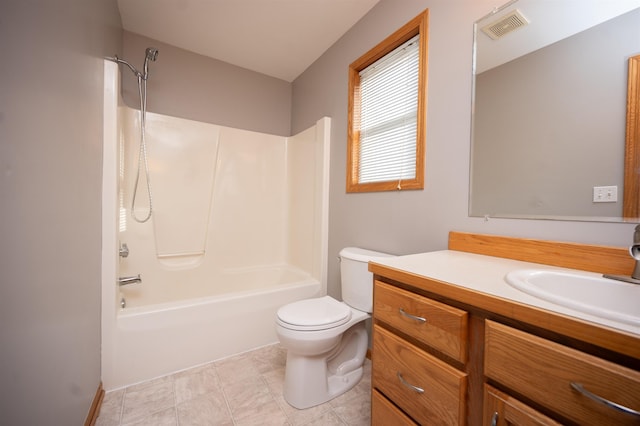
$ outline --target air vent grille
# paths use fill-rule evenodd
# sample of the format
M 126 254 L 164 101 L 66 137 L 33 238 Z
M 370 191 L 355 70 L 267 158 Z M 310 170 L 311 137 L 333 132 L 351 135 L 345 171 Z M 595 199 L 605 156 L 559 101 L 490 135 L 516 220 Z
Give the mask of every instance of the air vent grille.
M 519 10 L 515 10 L 496 21 L 481 28 L 483 32 L 493 39 L 496 40 L 517 29 L 527 25 L 529 22 L 522 14 Z

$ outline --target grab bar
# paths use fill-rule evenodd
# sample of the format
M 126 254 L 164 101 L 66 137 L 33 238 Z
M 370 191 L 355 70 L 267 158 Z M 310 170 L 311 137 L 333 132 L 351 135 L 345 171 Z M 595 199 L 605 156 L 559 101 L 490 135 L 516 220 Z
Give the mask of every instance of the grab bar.
M 141 276 L 142 275 L 138 274 L 136 276 L 122 277 L 118 278 L 118 285 L 121 286 L 130 284 L 138 282 L 141 283 L 142 281 Z

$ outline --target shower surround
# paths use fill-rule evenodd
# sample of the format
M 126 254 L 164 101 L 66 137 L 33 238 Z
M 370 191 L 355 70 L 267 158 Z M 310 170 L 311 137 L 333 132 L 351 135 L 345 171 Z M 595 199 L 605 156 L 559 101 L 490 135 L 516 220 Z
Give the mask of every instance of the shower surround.
M 116 64 L 105 61 L 105 127 L 103 205 L 103 384 L 106 390 L 115 389 L 277 342 L 274 323 L 276 310 L 285 303 L 326 294 L 328 175 L 330 118 L 320 119 L 315 126 L 292 137 L 275 136 L 151 113 L 147 113 L 146 133 L 152 197 L 150 201 L 146 191 L 146 174 L 141 167 L 135 205 L 135 217 L 145 218 L 151 203 L 153 214 L 149 221 L 141 224 L 132 218 L 131 206 L 139 154 L 139 112 L 122 105 L 119 96 L 119 74 Z M 142 282 L 118 287 L 118 277 L 141 274 Z M 130 249 L 127 257 L 117 256 L 122 243 Z

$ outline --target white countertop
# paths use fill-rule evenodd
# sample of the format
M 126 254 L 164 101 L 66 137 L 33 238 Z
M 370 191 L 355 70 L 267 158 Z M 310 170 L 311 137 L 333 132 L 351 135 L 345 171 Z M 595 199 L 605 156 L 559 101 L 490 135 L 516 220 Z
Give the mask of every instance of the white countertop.
M 505 274 L 518 269 L 530 269 L 564 271 L 583 275 L 601 277 L 601 274 L 495 257 L 450 250 L 446 250 L 385 258 L 377 258 L 371 262 L 415 275 L 440 281 L 489 295 L 565 315 L 630 333 L 640 336 L 640 326 L 631 325 L 598 317 L 546 301 L 530 295 L 511 286 L 504 280 Z M 640 296 L 637 301 L 640 305 Z

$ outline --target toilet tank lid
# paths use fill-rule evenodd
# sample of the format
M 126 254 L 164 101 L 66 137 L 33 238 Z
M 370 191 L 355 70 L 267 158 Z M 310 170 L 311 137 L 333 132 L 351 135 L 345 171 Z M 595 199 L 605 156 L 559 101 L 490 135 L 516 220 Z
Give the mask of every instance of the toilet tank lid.
M 394 257 L 395 255 L 365 249 L 354 247 L 346 247 L 341 250 L 339 254 L 340 258 L 346 258 L 352 260 L 364 262 L 368 262 L 377 258 L 388 257 Z

